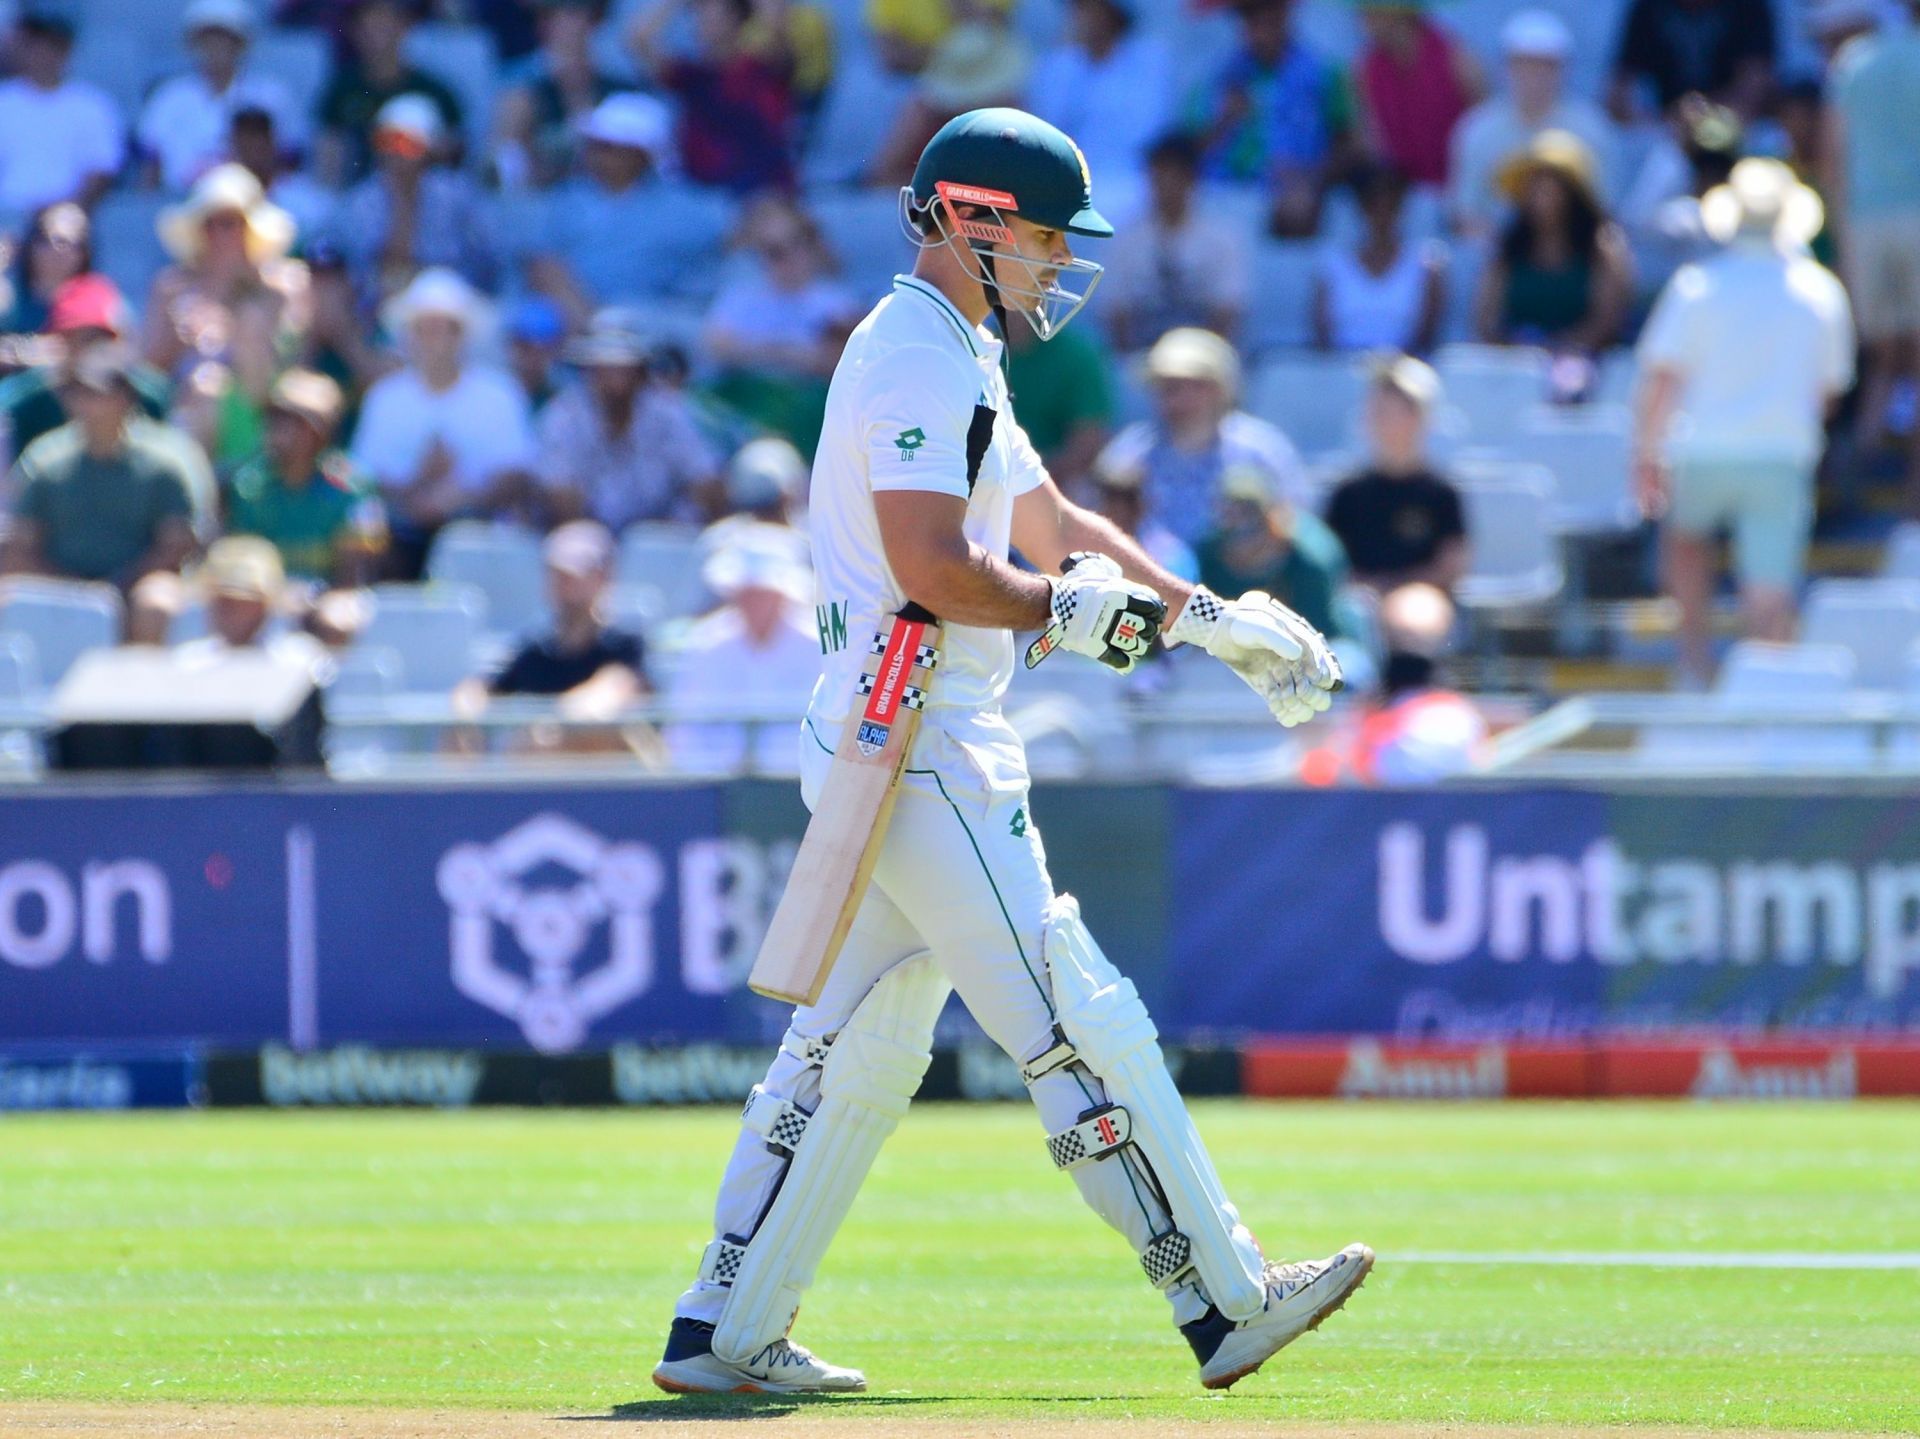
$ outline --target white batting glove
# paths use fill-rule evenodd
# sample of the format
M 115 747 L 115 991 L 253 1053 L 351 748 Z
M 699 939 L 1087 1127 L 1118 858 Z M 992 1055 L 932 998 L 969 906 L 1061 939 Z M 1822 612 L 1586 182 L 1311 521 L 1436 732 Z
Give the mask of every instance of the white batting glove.
M 1167 644 L 1194 643 L 1224 662 L 1256 691 L 1282 725 L 1291 728 L 1326 710 L 1344 682 L 1340 666 L 1321 633 L 1291 609 L 1262 591 L 1251 591 L 1229 602 L 1204 587 L 1198 587 L 1166 633 Z
M 1026 664 L 1031 669 L 1057 647 L 1086 655 L 1123 673 L 1129 672 L 1149 651 L 1165 620 L 1165 604 L 1150 587 L 1125 579 L 1118 563 L 1101 553 L 1078 552 L 1068 558 L 1063 575 L 1051 580 L 1053 624 L 1027 649 Z

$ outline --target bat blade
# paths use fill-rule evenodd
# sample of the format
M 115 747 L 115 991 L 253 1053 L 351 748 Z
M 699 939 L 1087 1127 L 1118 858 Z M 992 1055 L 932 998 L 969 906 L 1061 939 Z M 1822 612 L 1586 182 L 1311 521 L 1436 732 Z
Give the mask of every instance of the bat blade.
M 920 720 L 938 654 L 939 628 L 931 619 L 896 617 L 889 631 L 877 635 L 827 776 L 749 979 L 750 988 L 763 995 L 801 1005 L 817 1001 L 866 891 L 897 797 L 899 779 Z

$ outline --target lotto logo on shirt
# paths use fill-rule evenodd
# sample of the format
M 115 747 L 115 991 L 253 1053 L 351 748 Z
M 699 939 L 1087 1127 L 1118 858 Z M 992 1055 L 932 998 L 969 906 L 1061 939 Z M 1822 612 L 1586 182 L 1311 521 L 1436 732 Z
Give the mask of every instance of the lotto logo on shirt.
M 896 438 L 895 442 L 899 450 L 899 456 L 902 461 L 912 461 L 916 456 L 916 451 L 925 444 L 926 438 L 923 429 L 917 426 L 902 431 Z

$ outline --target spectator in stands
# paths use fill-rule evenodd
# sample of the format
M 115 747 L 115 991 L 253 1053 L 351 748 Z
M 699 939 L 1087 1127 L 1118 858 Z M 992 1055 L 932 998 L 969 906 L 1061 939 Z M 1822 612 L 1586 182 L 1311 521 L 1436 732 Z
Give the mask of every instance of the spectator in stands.
M 1163 568 L 1188 582 L 1199 583 L 1199 563 L 1194 549 L 1149 514 L 1143 490 L 1144 470 L 1130 466 L 1108 468 L 1098 461 L 1092 476 L 1094 505 L 1097 511 L 1138 541 Z
M 259 182 L 269 201 L 292 216 L 297 234 L 306 237 L 320 236 L 331 226 L 337 194 L 323 186 L 283 149 L 280 130 L 273 114 L 265 108 L 245 104 L 234 109 L 227 133 L 227 150 L 232 160 L 249 170 Z
M 385 512 L 371 482 L 334 445 L 344 407 L 343 393 L 332 380 L 312 370 L 292 369 L 280 376 L 270 393 L 265 450 L 234 475 L 227 492 L 227 524 L 231 533 L 258 536 L 271 544 L 287 574 L 320 588 L 362 586 L 378 578 L 387 540 Z
M 671 124 L 667 108 L 653 96 L 620 92 L 600 103 L 582 126 L 582 176 L 553 193 L 544 231 L 526 265 L 530 284 L 561 303 L 573 324 L 582 326 L 600 307 L 688 291 L 715 269 L 731 217 L 731 205 L 717 193 L 662 177 L 659 163 L 668 152 Z
M 1446 249 L 1439 240 L 1411 241 L 1403 225 L 1406 179 L 1387 167 L 1365 164 L 1354 170 L 1350 181 L 1365 225 L 1357 245 L 1348 248 L 1331 242 L 1323 250 L 1315 283 L 1312 320 L 1315 344 L 1318 348 L 1343 351 L 1394 350 L 1425 354 L 1436 342 L 1446 303 Z
M 1866 379 L 1860 406 L 1860 438 L 1865 449 L 1879 448 L 1890 431 L 1889 410 L 1898 382 L 1920 384 L 1920 119 L 1920 32 L 1910 28 L 1860 38 L 1838 57 L 1829 81 L 1833 144 L 1826 190 L 1837 210 L 1839 247 L 1865 344 Z M 1920 424 L 1909 424 L 1908 515 L 1920 519 Z M 1920 21 L 1920 0 L 1909 0 L 1910 12 Z
M 278 662 L 314 670 L 325 662 L 325 653 L 313 636 L 278 624 L 285 617 L 286 577 L 276 548 L 256 536 L 238 535 L 219 539 L 210 546 L 193 582 L 205 597 L 208 634 L 180 645 L 176 652 L 184 665 L 216 661 L 236 651 L 259 652 Z
M 1010 6 L 995 0 L 967 0 L 953 25 L 938 41 L 885 138 L 872 153 L 863 183 L 887 189 L 908 183 L 926 142 L 949 120 L 971 109 L 1024 104 L 1034 58 L 1025 38 L 1013 28 Z
M 1200 582 L 1225 594 L 1260 589 L 1287 604 L 1330 638 L 1348 638 L 1360 631 L 1342 591 L 1347 579 L 1347 561 L 1339 540 L 1320 518 L 1276 490 L 1272 472 L 1249 466 L 1230 468 L 1222 475 L 1211 526 L 1195 546 Z
M 348 22 L 350 57 L 337 66 L 318 105 L 319 130 L 314 149 L 315 169 L 324 183 L 339 189 L 364 177 L 373 165 L 372 132 L 376 118 L 389 101 L 408 93 L 423 95 L 437 108 L 445 136 L 459 137 L 464 117 L 458 100 L 444 82 L 407 62 L 403 48 L 415 16 L 405 0 L 355 0 Z
M 651 381 L 648 344 L 626 312 L 603 311 L 566 356 L 582 374 L 548 405 L 539 420 L 539 477 L 552 511 L 565 516 L 589 516 L 617 531 L 636 521 L 704 519 L 719 507 L 719 458 L 701 434 L 682 394 Z
M 524 297 L 508 311 L 505 327 L 509 369 L 526 398 L 532 415 L 537 419 L 558 392 L 561 385 L 556 373 L 566 336 L 566 317 L 554 300 L 537 294 Z
M 1475 311 L 1477 337 L 1487 343 L 1543 345 L 1562 352 L 1593 356 L 1619 339 L 1633 292 L 1631 261 L 1623 232 L 1607 215 L 1597 192 L 1591 155 L 1575 135 L 1548 130 L 1503 170 L 1500 183 L 1516 209 L 1481 280 Z
M 128 376 L 137 359 L 125 344 L 110 342 L 90 346 L 73 364 L 60 392 L 72 421 L 29 445 L 14 468 L 12 487 L 15 497 L 5 570 L 109 582 L 129 591 L 148 572 L 178 570 L 195 550 L 194 493 L 210 481 L 189 471 L 181 446 L 166 439 L 163 426 L 138 417 L 136 397 Z
M 1363 127 L 1373 155 L 1406 175 L 1414 183 L 1444 188 L 1447 183 L 1451 137 L 1458 122 L 1484 96 L 1485 84 L 1477 63 L 1458 39 L 1427 15 L 1428 0 L 1359 0 L 1367 42 L 1356 64 L 1357 88 Z
M 90 273 L 93 268 L 91 228 L 86 212 L 74 202 L 64 201 L 40 209 L 29 219 L 14 254 L 8 277 L 12 301 L 0 323 L 0 334 L 33 334 L 47 328 L 54 296 L 73 278 Z
M 376 348 L 363 315 L 345 256 L 330 242 L 322 240 L 307 249 L 310 310 L 307 326 L 287 353 L 295 364 L 320 371 L 340 385 L 348 400 L 342 424 L 342 434 L 351 432 L 361 397 L 372 384 L 394 366 L 390 357 Z
M 1326 508 L 1327 523 L 1342 544 L 1357 581 L 1382 595 L 1408 583 L 1429 583 L 1448 591 L 1468 572 L 1469 551 L 1463 504 L 1458 488 L 1434 470 L 1428 456 L 1428 421 L 1440 394 L 1439 380 L 1429 365 L 1407 356 L 1394 356 L 1377 363 L 1367 397 L 1365 417 L 1371 455 L 1367 467 L 1335 488 Z
M 534 442 L 526 400 L 509 375 L 472 358 L 492 320 L 492 308 L 456 272 L 429 268 L 384 309 L 386 329 L 400 338 L 407 365 L 374 383 L 366 396 L 352 446 L 353 459 L 376 481 L 387 504 L 396 571 L 403 579 L 418 576 L 432 535 L 446 522 L 460 516 L 512 517 L 522 513 L 533 496 Z
M 704 529 L 699 545 L 708 555 L 728 546 L 741 535 L 753 536 L 757 543 L 785 542 L 797 563 L 811 568 L 810 548 L 803 532 L 795 525 L 796 511 L 804 507 L 809 481 L 808 464 L 790 442 L 777 437 L 763 436 L 744 443 L 728 463 L 723 491 L 727 514 Z
M 548 188 L 572 174 L 579 144 L 579 127 L 602 101 L 617 88 L 617 82 L 601 70 L 592 49 L 593 33 L 605 14 L 605 0 L 539 0 L 536 9 L 539 38 L 539 51 L 522 64 L 499 100 L 495 119 L 492 162 L 501 189 Z
M 491 290 L 497 279 L 497 256 L 480 192 L 468 173 L 440 162 L 448 149 L 438 110 L 426 96 L 404 93 L 385 104 L 371 128 L 376 170 L 346 195 L 336 217 L 334 238 L 348 258 L 363 296 L 375 304 L 404 288 L 422 268 L 451 268 L 479 290 Z
M 4 423 L 10 460 L 19 458 L 32 443 L 67 423 L 68 418 L 59 395 L 72 379 L 74 366 L 85 353 L 96 346 L 126 340 L 132 327 L 131 315 L 114 284 L 101 274 L 82 274 L 66 282 L 54 296 L 46 326 L 54 342 L 54 361 L 16 373 L 0 383 L 0 422 Z M 129 368 L 126 376 L 140 410 L 150 419 L 164 419 L 171 404 L 171 388 L 165 375 L 138 360 Z
M 668 727 L 664 736 L 676 770 L 704 773 L 794 774 L 798 764 L 793 722 L 804 714 L 820 669 L 821 639 L 812 608 L 813 578 L 781 534 L 764 535 L 765 526 L 739 530 L 709 556 L 701 570 L 706 588 L 721 601 L 719 608 L 695 623 L 680 646 L 668 695 L 676 705 L 690 708 L 728 706 L 768 711 L 772 720 L 762 723 L 680 723 Z
M 1825 205 L 1825 194 L 1829 124 L 1823 87 L 1817 79 L 1805 78 L 1778 87 L 1773 115 L 1787 144 L 1783 157 L 1799 180 L 1821 196 L 1829 221 L 1811 243 L 1811 253 L 1823 266 L 1836 271 L 1840 265 L 1832 228 L 1832 210 Z
M 1724 181 L 1743 152 L 1745 131 L 1736 112 L 1694 94 L 1676 104 L 1624 193 L 1617 215 L 1631 240 L 1639 280 L 1656 290 L 1683 263 L 1704 257 L 1710 247 L 1699 222 L 1699 199 Z
M 1147 154 L 1148 207 L 1141 221 L 1123 228 L 1105 249 L 1101 301 L 1110 331 L 1122 352 L 1144 349 L 1173 328 L 1198 327 L 1232 338 L 1238 331 L 1249 297 L 1249 254 L 1245 227 L 1227 215 L 1196 202 L 1201 158 L 1197 141 L 1175 133 L 1157 141 Z
M 110 97 L 96 87 L 68 78 L 74 39 L 73 22 L 54 10 L 28 7 L 15 24 L 11 57 L 16 74 L 0 83 L 0 213 L 22 215 L 68 199 L 90 210 L 108 188 L 123 162 L 123 121 Z
M 1449 219 L 1460 233 L 1476 238 L 1490 237 L 1504 216 L 1505 202 L 1497 183 L 1503 167 L 1547 131 L 1563 131 L 1577 136 L 1594 157 L 1604 191 L 1613 178 L 1614 130 L 1603 110 L 1588 99 L 1566 92 L 1566 67 L 1573 54 L 1574 37 L 1564 21 L 1550 10 L 1533 9 L 1516 12 L 1500 31 L 1507 81 L 1506 92 L 1493 95 L 1469 112 L 1453 132 L 1448 195 Z
M 1296 37 L 1294 22 L 1295 0 L 1239 0 L 1236 9 L 1242 31 L 1239 49 L 1203 91 L 1194 127 L 1202 139 L 1205 173 L 1212 179 L 1259 186 L 1271 199 L 1271 230 L 1278 235 L 1299 237 L 1317 233 L 1324 192 L 1350 158 L 1355 129 L 1354 97 L 1340 69 Z
M 949 0 L 866 0 L 863 17 L 865 28 L 871 34 L 882 65 L 892 74 L 904 76 L 918 75 L 929 62 L 936 45 L 956 26 L 956 5 Z
M 835 262 L 811 217 L 793 201 L 768 195 L 753 203 L 743 215 L 734 242 L 753 256 L 754 265 L 737 273 L 720 291 L 705 319 L 701 348 L 722 373 L 712 388 L 716 396 L 757 422 L 792 440 L 805 453 L 812 453 L 823 417 L 828 383 L 846 338 L 860 318 L 861 303 L 834 274 Z
M 1660 300 L 1640 340 L 1641 388 L 1635 446 L 1635 473 L 1641 504 L 1649 516 L 1666 515 L 1665 583 L 1679 606 L 1683 681 L 1703 688 L 1710 677 L 1710 602 L 1714 586 L 1714 536 L 1723 526 L 1733 529 L 1735 563 L 1749 638 L 1788 641 L 1814 515 L 1814 471 L 1824 447 L 1825 418 L 1853 381 L 1854 336 L 1846 294 L 1836 279 L 1804 253 L 1823 220 L 1820 199 L 1777 160 L 1746 159 L 1702 205 L 1710 234 L 1728 246 L 1720 255 L 1679 272 Z
M 182 29 L 194 68 L 158 84 L 140 113 L 135 130 L 146 182 L 184 193 L 205 171 L 228 157 L 233 115 L 245 107 L 268 112 L 278 136 L 297 148 L 303 134 L 291 95 L 279 79 L 243 69 L 255 21 L 249 0 L 191 0 L 182 16 Z
M 768 188 L 788 189 L 793 181 L 793 59 L 786 46 L 785 0 L 650 0 L 628 32 L 629 45 L 642 69 L 680 102 L 679 153 L 681 171 L 693 182 L 745 194 Z M 689 56 L 672 55 L 663 44 L 668 26 L 681 14 L 690 12 L 696 52 Z M 763 43 L 755 46 L 751 25 L 761 21 Z
M 1019 395 L 1019 420 L 1056 483 L 1069 488 L 1084 479 L 1112 436 L 1116 408 L 1110 371 L 1112 358 L 1094 327 L 1071 327 L 1042 342 L 1029 324 L 1013 324 L 1006 335 L 1009 387 Z
M 1165 528 L 1187 546 L 1195 546 L 1213 527 L 1224 476 L 1241 469 L 1262 475 L 1274 495 L 1297 500 L 1305 496 L 1306 479 L 1297 452 L 1279 429 L 1237 408 L 1241 377 L 1238 356 L 1224 338 L 1201 329 L 1170 330 L 1148 353 L 1147 371 L 1153 387 L 1155 417 L 1125 428 L 1100 456 L 1097 466 L 1104 484 L 1140 491 L 1147 523 Z
M 1430 784 L 1469 772 L 1478 761 L 1488 737 L 1488 724 L 1470 698 L 1445 686 L 1438 669 L 1454 628 L 1455 608 L 1445 591 L 1427 583 L 1401 585 L 1382 600 L 1378 622 L 1386 651 L 1377 706 L 1363 722 L 1353 748 L 1353 770 L 1364 783 L 1400 786 Z
M 144 353 L 149 361 L 170 374 L 183 374 L 195 363 L 232 361 L 250 374 L 274 369 L 274 351 L 283 338 L 304 328 L 307 292 L 305 267 L 288 259 L 295 234 L 292 218 L 266 199 L 253 173 L 230 162 L 205 173 L 183 203 L 163 211 L 158 224 L 160 239 L 175 261 L 155 277 L 146 304 Z
M 609 625 L 605 607 L 613 573 L 615 549 L 610 532 L 592 520 L 581 520 L 560 526 L 547 537 L 544 551 L 552 629 L 524 644 L 493 677 L 464 681 L 454 694 L 455 710 L 474 717 L 484 712 L 491 697 L 509 695 L 553 696 L 564 718 L 610 721 L 648 692 L 643 641 L 639 635 Z M 550 743 L 544 747 L 578 748 L 582 746 Z
M 1664 114 L 1685 95 L 1702 94 L 1750 119 L 1762 113 L 1774 75 L 1777 45 L 1771 0 L 1633 0 L 1622 23 L 1609 106 L 1622 123 Z
M 1102 203 L 1114 205 L 1116 213 L 1133 214 L 1145 201 L 1147 148 L 1164 133 L 1172 119 L 1175 99 L 1172 57 L 1164 41 L 1138 24 L 1138 0 L 1070 0 L 1066 40 L 1044 54 L 1035 70 L 1026 107 L 1081 139 L 1090 169 L 1100 177 Z

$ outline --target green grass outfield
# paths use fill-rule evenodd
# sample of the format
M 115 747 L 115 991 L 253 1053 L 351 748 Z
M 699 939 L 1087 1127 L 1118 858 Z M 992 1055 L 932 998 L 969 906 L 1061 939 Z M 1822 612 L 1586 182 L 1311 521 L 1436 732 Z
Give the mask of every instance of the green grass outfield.
M 1920 1106 L 1318 1106 L 1215 1102 L 1196 1107 L 1228 1185 L 1271 1255 L 1318 1255 L 1360 1237 L 1380 1251 L 1379 1269 L 1350 1307 L 1224 1398 L 1199 1392 L 1189 1354 L 1121 1241 L 1084 1211 L 1025 1108 L 932 1106 L 914 1110 L 878 1165 L 801 1316 L 795 1335 L 837 1362 L 865 1367 L 874 1393 L 919 1416 L 1604 1424 L 1920 1432 L 1920 1269 L 1483 1265 L 1418 1255 L 1607 1251 L 1899 1256 L 1920 1254 Z M 592 1414 L 655 1401 L 697 1418 L 737 1401 L 666 1400 L 647 1383 L 674 1300 L 706 1240 L 710 1195 L 736 1127 L 730 1112 L 36 1115 L 0 1120 L 0 1432 L 14 1401 L 140 1400 L 477 1408 Z

